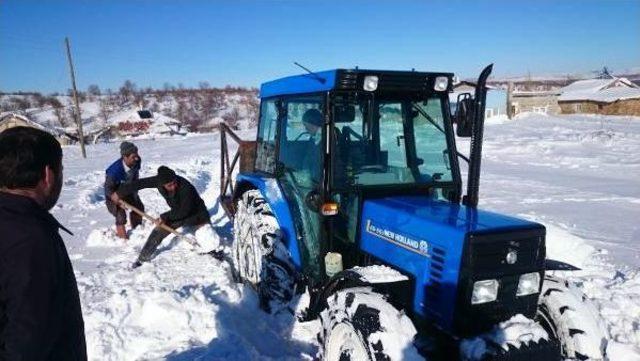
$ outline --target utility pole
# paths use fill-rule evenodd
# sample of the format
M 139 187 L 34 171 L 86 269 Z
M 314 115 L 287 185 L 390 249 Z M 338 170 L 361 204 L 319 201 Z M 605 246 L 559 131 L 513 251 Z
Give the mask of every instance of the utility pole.
M 514 86 L 513 82 L 509 81 L 507 91 L 506 110 L 508 119 L 510 120 L 514 117 L 513 110 L 513 104 L 512 106 L 513 100 L 512 98 L 513 94 L 513 90 Z
M 65 36 L 65 41 L 70 71 L 73 93 L 76 111 L 74 113 L 79 136 L 80 140 L 80 145 L 83 158 L 86 158 L 86 153 L 84 141 L 84 136 L 82 122 L 81 117 L 81 113 L 77 93 L 75 77 L 73 64 L 71 55 L 69 39 Z

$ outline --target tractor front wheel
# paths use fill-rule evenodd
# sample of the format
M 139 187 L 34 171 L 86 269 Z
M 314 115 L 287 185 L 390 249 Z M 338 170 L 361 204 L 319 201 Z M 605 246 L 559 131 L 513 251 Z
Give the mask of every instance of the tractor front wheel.
M 320 356 L 321 360 L 333 361 L 422 360 L 413 344 L 413 339 L 416 334 L 416 330 L 409 317 L 390 304 L 383 295 L 374 292 L 368 287 L 341 290 L 330 296 L 327 300 L 328 307 L 320 314 L 323 330 L 317 335 L 321 347 Z
M 595 308 L 581 291 L 573 284 L 566 280 L 549 275 L 546 275 L 544 280 L 539 302 L 537 319 L 549 334 L 560 341 L 562 356 L 572 360 L 606 360 L 607 332 Z
M 259 295 L 261 308 L 271 312 L 271 302 L 287 303 L 293 295 L 293 273 L 291 265 L 284 259 L 288 259 L 281 237 L 281 233 L 279 225 L 267 202 L 258 190 L 248 190 L 237 202 L 234 223 L 234 239 L 232 249 L 232 256 L 236 277 L 239 281 L 248 284 L 254 288 Z

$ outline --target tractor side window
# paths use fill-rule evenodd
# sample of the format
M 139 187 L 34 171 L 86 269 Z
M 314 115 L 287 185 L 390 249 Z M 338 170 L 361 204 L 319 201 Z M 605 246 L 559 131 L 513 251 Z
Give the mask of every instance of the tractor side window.
M 446 137 L 444 135 L 444 121 L 441 102 L 439 98 L 432 98 L 427 101 L 421 102 L 417 102 L 413 104 L 416 111 L 413 121 L 414 134 L 416 145 L 415 145 L 419 165 L 418 168 L 421 175 L 427 176 L 436 181 L 453 181 Z
M 272 174 L 275 173 L 275 161 L 276 155 L 275 151 L 276 147 L 276 135 L 278 115 L 276 104 L 276 100 L 271 100 L 263 101 L 261 105 L 261 113 L 257 139 L 257 149 L 255 165 L 256 169 Z
M 297 182 L 306 186 L 317 184 L 321 181 L 322 165 L 322 133 L 324 121 L 323 98 L 315 95 L 310 96 L 290 98 L 285 100 L 286 108 L 286 115 L 281 134 L 280 141 L 279 161 L 286 169 L 295 173 Z

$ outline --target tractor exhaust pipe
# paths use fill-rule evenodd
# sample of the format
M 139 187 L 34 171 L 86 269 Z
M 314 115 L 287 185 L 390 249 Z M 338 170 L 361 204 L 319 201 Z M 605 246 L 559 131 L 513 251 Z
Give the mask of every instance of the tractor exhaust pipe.
M 467 206 L 475 208 L 478 204 L 479 185 L 480 177 L 483 136 L 485 112 L 485 104 L 487 91 L 486 82 L 492 71 L 493 64 L 490 64 L 482 71 L 476 84 L 474 102 L 474 114 L 470 144 L 469 171 L 468 170 L 467 193 L 463 199 L 463 204 Z

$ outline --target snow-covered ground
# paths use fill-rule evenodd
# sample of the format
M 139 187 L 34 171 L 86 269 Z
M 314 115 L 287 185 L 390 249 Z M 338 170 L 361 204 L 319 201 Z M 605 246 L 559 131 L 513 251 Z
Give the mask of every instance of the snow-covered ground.
M 127 268 L 135 258 L 152 227 L 148 222 L 134 231 L 126 243 L 113 237 L 113 217 L 105 209 L 102 185 L 105 169 L 118 155 L 118 143 L 89 145 L 87 159 L 82 159 L 76 146 L 64 148 L 65 184 L 60 201 L 53 212 L 76 236 L 64 235 L 76 272 L 84 314 L 90 360 L 145 360 L 149 359 L 200 360 L 314 359 L 317 348 L 315 338 L 319 323 L 298 323 L 288 311 L 269 316 L 258 310 L 257 300 L 250 290 L 233 282 L 227 265 L 193 251 L 190 245 L 169 238 L 161 245 L 159 254 L 152 262 L 132 271 Z M 580 272 L 568 274 L 594 302 L 604 318 L 613 341 L 608 350 L 612 360 L 640 360 L 640 130 L 640 118 L 581 116 L 551 117 L 530 114 L 511 122 L 491 122 L 486 127 L 480 207 L 542 222 L 547 225 L 548 257 L 569 262 L 583 268 Z M 208 135 L 139 140 L 137 144 L 143 159 L 142 176 L 153 175 L 160 164 L 168 165 L 191 181 L 201 193 L 209 209 L 216 232 L 199 232 L 196 236 L 202 238 L 219 238 L 225 243 L 231 231 L 231 224 L 216 201 L 219 188 L 219 137 L 217 133 Z M 143 190 L 141 196 L 149 213 L 158 215 L 168 207 L 155 190 Z M 458 149 L 465 151 L 468 143 L 462 141 Z M 249 130 L 243 134 L 246 139 L 253 135 Z

